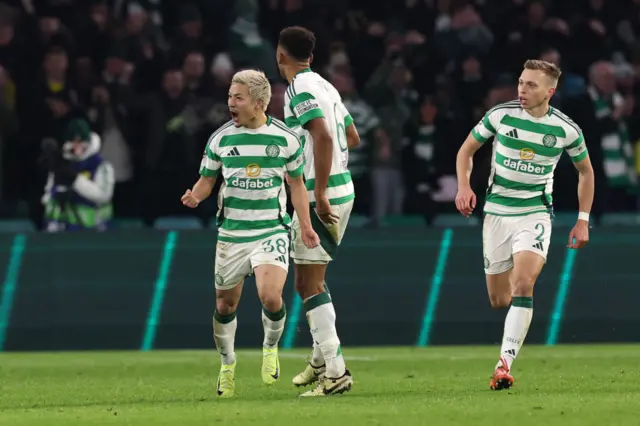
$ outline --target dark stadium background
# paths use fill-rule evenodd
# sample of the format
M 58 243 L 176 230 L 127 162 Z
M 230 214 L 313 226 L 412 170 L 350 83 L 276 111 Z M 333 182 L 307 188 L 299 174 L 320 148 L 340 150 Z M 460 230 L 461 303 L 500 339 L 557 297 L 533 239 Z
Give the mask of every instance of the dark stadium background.
M 0 0 L 0 339 L 0 349 L 17 350 L 125 348 L 212 348 L 211 315 L 213 311 L 214 203 L 209 201 L 194 213 L 180 205 L 179 196 L 195 181 L 206 137 L 227 119 L 226 90 L 233 72 L 248 67 L 263 69 L 274 86 L 270 114 L 282 118 L 282 98 L 286 86 L 275 65 L 275 44 L 280 28 L 299 24 L 315 31 L 318 42 L 312 67 L 339 88 L 362 136 L 362 145 L 349 157 L 356 188 L 356 210 L 338 260 L 330 268 L 328 282 L 337 307 L 339 330 L 345 345 L 481 344 L 499 342 L 504 312 L 492 312 L 486 297 L 481 255 L 480 208 L 471 220 L 455 214 L 455 154 L 467 133 L 489 107 L 515 98 L 517 78 L 527 57 L 555 61 L 564 71 L 553 104 L 582 126 L 596 174 L 596 199 L 593 212 L 592 244 L 578 253 L 567 250 L 565 240 L 577 216 L 576 173 L 567 157 L 558 164 L 554 189 L 556 217 L 548 264 L 536 289 L 536 312 L 528 341 L 532 343 L 637 341 L 640 321 L 636 304 L 640 275 L 636 263 L 640 233 L 637 180 L 640 169 L 640 84 L 640 1 L 410 0 L 239 0 L 141 1 Z M 37 164 L 43 139 L 60 139 L 69 119 L 83 116 L 103 139 L 103 154 L 116 167 L 115 222 L 107 233 L 48 234 L 41 232 L 45 172 Z M 261 332 L 259 304 L 250 285 L 240 307 L 239 346 L 259 346 Z M 282 345 L 307 347 L 311 339 L 290 284 L 284 293 L 290 320 Z M 486 187 L 490 149 L 485 147 L 478 153 L 472 181 L 480 200 Z M 609 101 L 615 97 L 614 118 L 598 119 L 594 99 Z M 602 143 L 604 133 L 618 128 L 625 143 L 615 152 Z M 626 164 L 624 179 L 611 177 L 605 165 L 612 157 Z M 51 81 L 59 82 L 62 89 L 53 91 Z M 55 98 L 55 109 L 44 100 Z

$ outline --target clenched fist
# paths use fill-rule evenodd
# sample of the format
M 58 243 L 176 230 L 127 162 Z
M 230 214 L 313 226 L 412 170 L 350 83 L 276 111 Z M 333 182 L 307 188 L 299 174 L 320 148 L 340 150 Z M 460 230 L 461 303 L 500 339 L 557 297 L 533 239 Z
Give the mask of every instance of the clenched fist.
M 181 198 L 181 200 L 182 204 L 190 208 L 196 208 L 199 204 L 200 201 L 195 197 L 190 189 L 187 189 L 185 193 Z

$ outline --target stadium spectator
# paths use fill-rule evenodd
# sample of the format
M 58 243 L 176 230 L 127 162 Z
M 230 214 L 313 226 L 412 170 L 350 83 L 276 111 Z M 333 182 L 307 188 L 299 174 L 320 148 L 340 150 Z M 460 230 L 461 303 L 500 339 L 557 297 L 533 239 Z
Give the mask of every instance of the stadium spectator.
M 82 119 L 75 119 L 70 121 L 65 131 L 64 142 L 61 149 L 54 139 L 43 145 L 43 159 L 49 172 L 42 200 L 45 210 L 45 228 L 47 232 L 64 232 L 84 230 L 105 231 L 112 217 L 112 198 L 114 186 L 113 168 L 109 162 L 104 160 L 100 154 L 101 142 L 100 137 L 95 133 L 90 131 L 89 123 Z
M 632 110 L 617 86 L 614 64 L 607 61 L 599 61 L 591 65 L 589 72 L 589 85 L 587 93 L 572 100 L 570 111 L 575 120 L 580 123 L 586 140 L 590 142 L 589 149 L 597 179 L 599 184 L 594 207 L 595 213 L 627 211 L 637 208 L 638 178 L 634 165 L 634 155 L 627 120 Z
M 636 0 L 574 2 L 449 0 L 404 0 L 391 3 L 356 0 L 231 0 L 171 2 L 140 0 L 75 2 L 68 0 L 6 0 L 0 3 L 0 66 L 3 70 L 0 115 L 3 146 L 0 216 L 15 213 L 18 200 L 30 203 L 33 222 L 41 224 L 42 212 L 40 200 L 45 174 L 35 167 L 43 138 L 56 138 L 61 145 L 63 130 L 71 118 L 84 117 L 103 141 L 102 154 L 113 164 L 116 184 L 113 202 L 116 216 L 140 216 L 139 203 L 155 194 L 150 175 L 165 181 L 185 179 L 182 171 L 204 145 L 210 133 L 229 119 L 226 98 L 231 75 L 240 68 L 261 68 L 272 80 L 274 99 L 269 112 L 279 118 L 278 97 L 285 87 L 276 72 L 272 45 L 281 27 L 298 24 L 315 30 L 318 42 L 312 67 L 329 77 L 342 92 L 360 128 L 367 128 L 361 146 L 350 155 L 350 165 L 358 192 L 356 211 L 372 217 L 375 225 L 387 214 L 448 211 L 449 184 L 445 153 L 457 147 L 486 110 L 499 103 L 514 99 L 516 78 L 526 58 L 540 58 L 560 65 L 564 72 L 551 105 L 574 117 L 585 133 L 599 176 L 596 207 L 637 212 L 638 166 L 632 163 L 640 138 L 640 120 L 636 120 L 640 98 L 640 6 Z M 576 176 L 565 158 L 559 162 L 554 190 L 557 210 L 575 209 L 575 192 L 569 184 Z M 609 143 L 603 143 L 603 128 L 615 126 L 622 142 L 612 162 Z M 491 148 L 483 148 L 476 157 L 478 177 L 489 164 Z M 180 159 L 168 172 L 166 159 L 179 141 L 187 141 L 178 154 Z M 168 195 L 158 214 L 186 213 L 182 206 L 169 206 Z M 596 103 L 610 102 L 611 117 L 596 117 Z M 483 194 L 487 180 L 471 176 L 476 193 Z M 433 157 L 425 158 L 425 146 L 433 142 Z M 415 168 L 428 167 L 420 177 Z M 624 168 L 614 173 L 613 162 Z M 184 89 L 175 94 L 181 78 Z M 605 61 L 613 66 L 592 65 Z M 173 83 L 167 92 L 167 78 Z M 434 197 L 442 202 L 428 203 Z

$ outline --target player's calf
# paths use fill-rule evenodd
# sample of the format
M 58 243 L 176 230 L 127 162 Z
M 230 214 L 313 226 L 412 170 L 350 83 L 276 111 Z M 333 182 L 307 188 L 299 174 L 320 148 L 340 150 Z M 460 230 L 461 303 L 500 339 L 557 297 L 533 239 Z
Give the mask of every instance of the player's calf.
M 235 336 L 237 327 L 236 310 L 242 289 L 242 282 L 228 290 L 216 290 L 216 308 L 213 318 L 213 331 L 216 347 L 221 355 L 222 366 L 235 364 L 236 357 L 235 352 Z
M 304 307 L 308 318 L 312 336 L 315 343 L 319 346 L 326 364 L 326 378 L 339 378 L 345 374 L 346 366 L 342 354 L 340 343 L 335 325 L 336 313 L 329 293 L 325 291 L 324 276 L 326 265 L 296 265 L 296 282 L 304 302 Z M 318 288 L 321 292 L 313 294 Z M 312 295 L 305 298 L 308 294 Z
M 493 376 L 498 388 L 505 388 L 513 384 L 513 378 L 510 374 L 513 362 L 517 357 L 526 337 L 533 315 L 533 291 L 536 280 L 544 264 L 544 257 L 530 251 L 523 251 L 514 254 L 514 269 L 512 275 L 513 291 L 514 295 L 508 312 L 505 321 L 500 357 Z M 504 376 L 504 380 L 496 379 L 496 372 Z M 506 375 L 501 373 L 506 371 Z M 504 382 L 504 386 L 499 383 Z
M 268 264 L 263 264 L 254 269 L 259 297 L 263 305 L 262 318 L 264 332 L 263 349 L 263 360 L 261 372 L 261 376 L 264 383 L 270 385 L 274 384 L 278 379 L 280 375 L 280 367 L 278 355 L 278 343 L 283 333 L 286 319 L 286 308 L 282 298 L 282 291 L 286 278 L 287 270 L 279 266 Z

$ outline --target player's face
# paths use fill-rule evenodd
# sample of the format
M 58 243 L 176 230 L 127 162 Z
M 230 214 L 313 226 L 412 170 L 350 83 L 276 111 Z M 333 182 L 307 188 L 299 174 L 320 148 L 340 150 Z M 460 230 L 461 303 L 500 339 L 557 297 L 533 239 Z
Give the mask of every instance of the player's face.
M 286 75 L 284 70 L 285 66 L 286 58 L 286 54 L 285 52 L 279 44 L 276 51 L 276 56 L 279 72 L 282 78 L 286 79 Z
M 555 90 L 552 86 L 551 79 L 545 75 L 542 71 L 525 69 L 520 76 L 518 87 L 518 95 L 521 106 L 525 109 L 532 109 L 540 106 L 552 96 Z
M 248 89 L 247 85 L 234 83 L 230 87 L 228 95 L 228 106 L 235 126 L 242 126 L 249 125 L 256 116 L 257 115 L 258 105 L 253 101 L 249 95 Z

